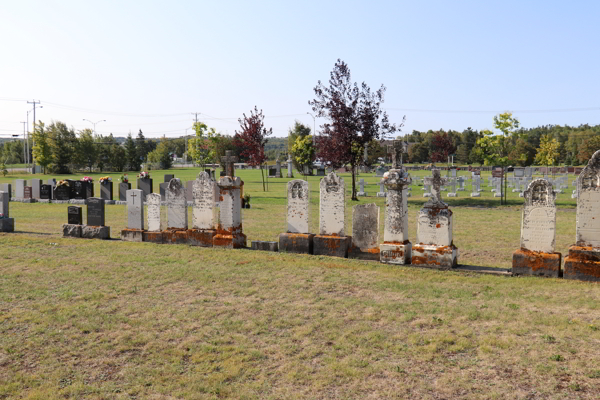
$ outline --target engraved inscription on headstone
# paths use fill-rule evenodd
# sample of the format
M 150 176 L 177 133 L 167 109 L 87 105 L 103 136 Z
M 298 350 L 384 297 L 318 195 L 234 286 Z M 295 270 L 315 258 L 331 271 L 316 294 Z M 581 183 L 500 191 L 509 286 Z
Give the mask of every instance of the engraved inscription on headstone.
M 193 183 L 193 204 L 192 225 L 194 229 L 199 229 L 210 230 L 215 229 L 217 216 L 216 209 L 216 203 L 218 192 L 218 190 L 216 182 L 212 180 L 210 174 L 206 172 L 201 172 Z
M 527 250 L 548 253 L 553 253 L 555 244 L 555 230 L 556 218 L 555 195 L 552 189 L 552 185 L 546 179 L 537 179 L 532 182 L 524 193 L 525 203 L 523 208 L 521 234 L 521 247 Z
M 600 149 L 592 156 L 587 165 L 577 178 L 577 191 L 578 195 L 577 200 L 576 237 L 578 246 L 590 246 L 596 248 L 600 248 Z
M 185 190 L 179 178 L 174 178 L 169 183 L 169 185 L 166 191 L 167 205 L 167 227 L 170 228 L 187 229 L 188 227 L 187 203 L 185 194 Z
M 74 224 L 79 225 L 83 224 L 83 216 L 82 207 L 78 206 L 69 206 L 68 209 L 68 224 Z
M 128 190 L 126 194 L 127 198 L 128 222 L 128 228 L 131 229 L 144 230 L 144 216 L 143 195 L 143 191 L 139 189 L 135 189 L 133 190 Z
M 94 226 L 105 226 L 105 204 L 104 199 L 92 197 L 92 198 L 87 199 L 87 225 Z
M 352 243 L 354 247 L 356 247 L 362 250 L 379 248 L 379 219 L 380 209 L 374 202 L 369 204 L 357 205 L 353 207 Z
M 320 235 L 334 235 L 345 236 L 345 186 L 343 178 L 337 176 L 334 171 L 320 180 L 320 224 L 319 229 Z
M 146 196 L 147 210 L 147 221 L 148 231 L 157 232 L 161 230 L 161 199 L 160 194 L 155 193 L 151 193 Z
M 308 224 L 309 222 L 308 216 L 309 210 L 309 193 L 308 182 L 303 180 L 292 180 L 287 183 L 287 232 L 292 233 L 309 233 L 309 228 Z

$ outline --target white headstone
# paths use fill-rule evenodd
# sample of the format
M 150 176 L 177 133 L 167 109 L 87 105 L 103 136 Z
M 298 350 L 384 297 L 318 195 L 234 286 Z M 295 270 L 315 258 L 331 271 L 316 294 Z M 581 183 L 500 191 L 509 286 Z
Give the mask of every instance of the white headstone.
M 325 177 L 320 180 L 320 224 L 319 229 L 320 235 L 334 235 L 345 236 L 345 186 L 343 178 L 337 176 L 335 172 L 331 172 Z
M 307 181 L 301 180 L 292 180 L 287 183 L 287 232 L 292 233 L 309 233 L 309 186 Z
M 357 205 L 353 207 L 352 243 L 355 248 L 356 247 L 362 250 L 378 248 L 379 244 L 379 219 L 380 209 L 375 203 Z
M 193 202 L 192 225 L 194 229 L 211 230 L 216 229 L 217 217 L 218 217 L 216 205 L 218 198 L 218 188 L 216 182 L 212 180 L 210 174 L 206 172 L 200 172 L 193 184 Z
M 160 194 L 156 193 L 151 193 L 146 195 L 148 226 L 148 231 L 156 232 L 161 230 L 161 198 Z
M 240 187 L 242 183 L 239 177 L 224 176 L 219 180 L 220 198 L 219 224 L 221 229 L 227 231 L 238 230 L 241 232 L 242 219 L 241 208 Z
M 27 181 L 22 179 L 16 179 L 15 182 L 15 198 L 17 198 L 21 199 L 25 197 L 24 190 L 25 186 L 27 185 Z
M 411 184 L 412 181 L 409 175 L 402 170 L 390 170 L 386 182 L 388 193 L 386 200 L 386 209 L 384 227 L 384 242 L 388 243 L 403 243 L 408 240 L 408 218 L 407 195 L 406 186 Z
M 179 178 L 172 178 L 166 190 L 167 212 L 167 228 L 188 229 L 188 213 L 186 195 L 186 191 Z
M 143 195 L 143 191 L 138 189 L 132 189 L 126 191 L 127 206 L 128 216 L 128 228 L 133 229 L 144 230 L 144 216 Z
M 453 230 L 452 223 L 452 211 L 448 209 L 448 205 L 442 201 L 440 186 L 448 179 L 441 177 L 439 170 L 432 170 L 432 177 L 427 177 L 432 186 L 432 195 L 420 211 L 418 215 L 417 228 L 417 243 L 427 245 L 446 246 L 450 246 L 453 240 L 452 235 Z
M 600 149 L 594 153 L 586 166 L 577 178 L 577 191 L 578 195 L 577 200 L 576 235 L 577 246 L 600 248 Z
M 552 185 L 546 179 L 537 179 L 532 182 L 524 193 L 525 203 L 523 209 L 521 231 L 521 247 L 528 250 L 532 251 L 548 253 L 553 253 L 555 245 L 556 218 L 555 195 L 552 189 Z

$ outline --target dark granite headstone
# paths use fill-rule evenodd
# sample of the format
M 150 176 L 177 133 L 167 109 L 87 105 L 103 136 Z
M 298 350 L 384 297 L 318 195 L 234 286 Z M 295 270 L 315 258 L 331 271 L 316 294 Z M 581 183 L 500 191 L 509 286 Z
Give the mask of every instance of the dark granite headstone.
M 151 178 L 147 178 L 143 179 L 139 178 L 141 179 L 137 179 L 137 188 L 143 191 L 143 200 L 145 201 L 147 195 L 151 193 L 153 193 L 153 181 Z
M 24 198 L 27 199 L 31 199 L 32 197 L 32 187 L 30 186 L 25 186 L 24 189 Z
M 126 201 L 126 192 L 131 189 L 131 183 L 127 182 L 128 183 L 123 183 L 123 182 L 119 184 L 119 200 L 122 201 Z
M 56 200 L 70 200 L 71 196 L 71 190 L 70 186 L 62 185 L 60 186 L 55 187 L 54 192 L 53 198 Z
M 168 187 L 169 183 L 168 182 L 164 182 L 159 184 L 159 190 L 161 198 L 161 202 L 165 202 L 166 200 L 166 191 Z
M 102 183 L 100 185 L 101 194 L 101 198 L 105 200 L 113 200 L 113 182 L 109 181 L 108 182 Z
M 40 198 L 43 199 L 52 199 L 52 186 L 50 185 L 44 184 L 40 186 Z
M 164 181 L 165 183 L 169 183 L 171 179 L 173 179 L 175 177 L 174 174 L 165 174 L 164 177 Z
M 325 168 L 317 168 L 317 176 L 325 176 Z
M 272 167 L 274 168 L 269 167 L 268 174 L 269 177 L 275 177 L 277 172 L 276 168 Z
M 82 207 L 78 206 L 69 206 L 68 209 L 68 224 L 82 225 L 83 223 L 83 216 Z
M 70 181 L 72 185 L 73 194 L 73 198 L 76 199 L 86 199 L 86 194 L 87 194 L 86 190 L 86 186 L 84 182 L 82 181 Z
M 105 204 L 104 199 L 92 197 L 92 198 L 87 199 L 87 225 L 94 226 L 105 226 Z
M 94 187 L 93 182 L 84 182 L 85 198 L 87 198 L 94 197 Z
M 218 176 L 222 177 L 226 176 L 226 171 L 220 171 L 220 175 Z

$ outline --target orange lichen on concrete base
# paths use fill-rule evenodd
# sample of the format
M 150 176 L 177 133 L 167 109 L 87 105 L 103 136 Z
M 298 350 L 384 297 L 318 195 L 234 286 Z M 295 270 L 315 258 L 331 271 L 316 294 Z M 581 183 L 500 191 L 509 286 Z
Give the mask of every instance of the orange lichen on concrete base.
M 569 254 L 565 259 L 563 270 L 563 277 L 566 279 L 572 279 L 588 281 L 600 281 L 600 251 L 588 246 L 571 246 L 569 249 Z
M 532 251 L 524 248 L 521 248 L 513 253 L 512 272 L 517 275 L 531 275 L 553 277 L 562 277 L 561 264 L 562 253 L 548 253 Z
M 412 255 L 411 264 L 423 266 L 432 266 L 444 268 L 453 268 L 457 263 L 457 249 L 453 245 L 447 246 L 423 246 L 417 245 L 412 247 Z
M 213 239 L 216 234 L 216 230 L 208 230 L 192 229 L 188 231 L 188 243 L 194 246 L 209 247 L 213 247 Z

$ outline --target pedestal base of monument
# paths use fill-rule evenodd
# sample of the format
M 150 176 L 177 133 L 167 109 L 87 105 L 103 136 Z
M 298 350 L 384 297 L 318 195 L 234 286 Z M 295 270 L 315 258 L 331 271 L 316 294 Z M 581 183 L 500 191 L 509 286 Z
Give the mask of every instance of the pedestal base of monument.
M 313 254 L 313 242 L 314 234 L 286 233 L 281 233 L 279 236 L 279 251 L 284 252 L 306 254 Z
M 1 219 L 0 220 L 0 232 L 14 232 L 14 218 L 3 218 Z
M 481 197 L 481 193 L 477 192 L 472 192 L 470 195 L 470 197 Z
M 454 245 L 446 246 L 442 246 L 418 244 L 419 245 L 413 245 L 412 250 L 412 254 L 411 265 L 430 267 L 441 269 L 447 269 L 454 268 L 458 262 L 458 250 Z
M 169 228 L 163 232 L 163 243 L 170 244 L 188 244 L 188 230 L 176 228 Z
M 357 192 L 357 196 L 361 197 L 365 197 L 367 196 L 367 192 Z
M 347 258 L 348 256 L 348 250 L 351 244 L 351 237 L 347 236 L 316 235 L 313 239 L 313 254 Z
M 356 247 L 351 244 L 348 253 L 348 258 L 351 258 L 365 260 L 380 261 L 380 248 L 362 248 Z
M 502 194 L 497 192 L 495 194 L 494 192 L 494 197 L 502 197 Z
M 513 253 L 512 269 L 512 273 L 516 275 L 529 275 L 551 277 L 557 278 L 562 276 L 561 263 L 562 253 L 550 253 L 536 252 L 521 248 Z
M 62 228 L 63 230 L 63 237 L 70 237 L 81 238 L 82 226 L 83 225 L 73 224 L 63 224 Z
M 161 231 L 142 231 L 142 240 L 143 242 L 156 243 L 162 244 L 163 242 L 163 232 Z
M 407 264 L 411 264 L 412 252 L 412 245 L 408 240 L 403 243 L 398 243 L 392 242 L 384 243 L 380 245 L 380 261 L 384 263 L 405 265 Z
M 234 248 L 246 248 L 247 241 L 247 237 L 242 233 L 222 231 L 217 231 L 217 233 L 213 239 L 213 247 Z
M 120 236 L 122 241 L 135 242 L 142 242 L 143 240 L 143 230 L 131 229 L 125 229 L 121 231 L 121 235 Z
M 278 242 L 274 241 L 252 241 L 251 244 L 251 249 L 254 250 L 258 250 L 276 252 L 278 251 Z
M 193 246 L 208 247 L 213 247 L 213 239 L 216 234 L 216 230 L 191 229 L 188 232 L 188 243 Z
M 563 274 L 564 279 L 573 279 L 587 281 L 600 281 L 600 249 L 596 249 L 592 247 L 585 247 L 572 245 L 569 249 L 568 256 L 564 259 Z
M 81 237 L 89 239 L 96 239 L 105 240 L 110 238 L 110 227 L 106 226 L 98 226 L 82 225 L 81 232 Z
M 451 192 L 447 194 L 447 197 L 457 197 L 457 193 L 456 193 Z

